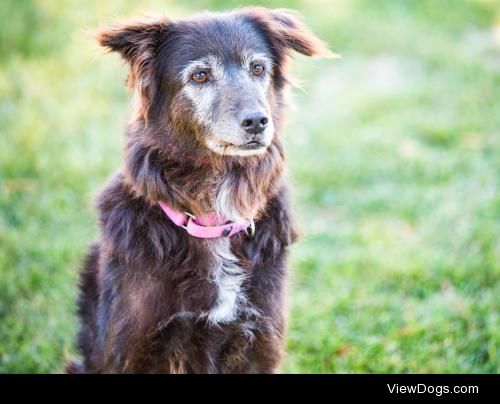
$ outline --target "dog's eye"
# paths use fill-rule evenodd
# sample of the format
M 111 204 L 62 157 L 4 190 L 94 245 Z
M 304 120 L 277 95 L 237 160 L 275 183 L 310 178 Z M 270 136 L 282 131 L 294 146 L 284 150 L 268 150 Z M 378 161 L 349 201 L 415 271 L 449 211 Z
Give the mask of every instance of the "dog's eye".
M 198 71 L 191 76 L 192 80 L 198 83 L 205 83 L 208 79 L 207 73 L 203 71 Z
M 263 65 L 259 64 L 256 64 L 252 65 L 252 73 L 256 76 L 257 76 L 261 75 L 264 71 L 265 70 Z

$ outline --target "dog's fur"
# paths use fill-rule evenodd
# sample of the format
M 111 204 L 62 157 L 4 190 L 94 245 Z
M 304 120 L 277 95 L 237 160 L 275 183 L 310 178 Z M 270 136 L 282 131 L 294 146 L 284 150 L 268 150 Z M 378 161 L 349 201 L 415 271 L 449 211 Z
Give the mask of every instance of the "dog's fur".
M 208 373 L 275 372 L 283 353 L 284 311 L 284 292 L 287 248 L 296 236 L 291 221 L 284 175 L 284 152 L 278 135 L 282 120 L 283 93 L 287 84 L 286 65 L 290 49 L 309 56 L 329 53 L 324 45 L 288 11 L 251 8 L 228 13 L 199 15 L 184 21 L 156 20 L 128 23 L 102 31 L 98 37 L 100 44 L 119 53 L 131 65 L 128 83 L 137 95 L 133 118 L 127 130 L 124 166 L 101 191 L 97 201 L 102 235 L 100 242 L 92 246 L 81 274 L 79 308 L 81 323 L 78 345 L 84 359 L 82 364 L 69 363 L 67 371 L 88 373 L 133 372 Z M 213 211 L 232 220 L 255 218 L 256 234 L 239 233 L 230 238 L 202 239 L 193 237 L 171 222 L 158 205 L 161 200 L 180 210 L 200 216 Z M 238 113 L 250 105 L 270 114 L 270 123 L 259 139 L 259 148 L 245 148 L 245 135 L 237 125 Z M 206 69 L 214 79 L 206 86 L 190 81 L 192 70 Z M 246 69 L 254 57 L 267 69 L 262 77 L 254 77 Z

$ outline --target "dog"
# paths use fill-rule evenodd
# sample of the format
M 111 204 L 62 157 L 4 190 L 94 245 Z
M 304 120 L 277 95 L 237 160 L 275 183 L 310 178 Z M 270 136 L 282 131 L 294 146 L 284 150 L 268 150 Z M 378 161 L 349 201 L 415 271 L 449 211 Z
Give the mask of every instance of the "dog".
M 70 362 L 65 371 L 72 373 L 276 373 L 284 352 L 285 309 L 284 304 L 287 268 L 287 250 L 296 237 L 288 200 L 283 146 L 279 134 L 282 127 L 285 92 L 290 80 L 287 74 L 287 63 L 292 50 L 311 57 L 331 54 L 324 43 L 305 27 L 297 15 L 289 10 L 258 8 L 245 8 L 225 13 L 202 13 L 188 19 L 175 21 L 165 18 L 154 18 L 112 26 L 96 34 L 98 42 L 108 50 L 119 53 L 129 66 L 128 84 L 135 96 L 132 118 L 127 127 L 123 168 L 110 179 L 97 197 L 101 235 L 99 242 L 92 245 L 80 276 L 78 314 L 81 326 L 76 343 L 83 358 L 82 363 Z

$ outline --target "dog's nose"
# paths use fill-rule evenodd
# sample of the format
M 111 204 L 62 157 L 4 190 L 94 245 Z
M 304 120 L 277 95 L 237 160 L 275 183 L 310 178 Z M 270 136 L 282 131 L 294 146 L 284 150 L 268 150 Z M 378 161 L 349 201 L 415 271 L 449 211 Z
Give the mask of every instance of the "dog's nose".
M 269 121 L 266 115 L 261 112 L 252 113 L 247 115 L 243 118 L 240 125 L 244 128 L 247 133 L 253 134 L 257 134 L 262 132 L 267 126 Z

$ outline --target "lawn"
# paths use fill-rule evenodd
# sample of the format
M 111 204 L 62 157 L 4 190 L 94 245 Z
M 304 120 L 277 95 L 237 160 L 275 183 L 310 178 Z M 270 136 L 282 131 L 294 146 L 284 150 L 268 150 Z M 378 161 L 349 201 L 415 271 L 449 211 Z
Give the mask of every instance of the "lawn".
M 296 373 L 433 372 L 500 373 L 500 4 L 497 0 L 439 1 L 302 0 L 253 3 L 299 9 L 310 27 L 343 57 L 335 60 L 313 60 L 298 56 L 292 66 L 302 85 L 295 90 L 285 135 L 295 209 L 303 237 L 293 248 L 289 296 L 288 354 L 281 371 Z M 59 372 L 65 358 L 74 354 L 76 279 L 83 253 L 97 234 L 92 199 L 103 182 L 120 165 L 122 136 L 130 97 L 123 83 L 127 71 L 116 55 L 105 55 L 93 41 L 88 31 L 122 17 L 138 16 L 145 11 L 180 17 L 202 9 L 226 9 L 243 4 L 239 1 L 26 1 L 3 0 L 0 13 L 0 372 Z

